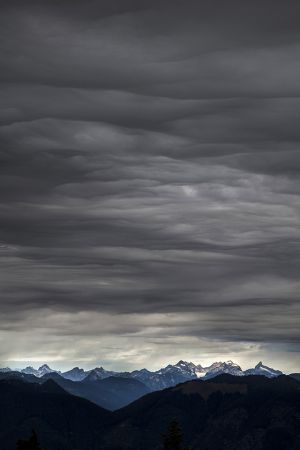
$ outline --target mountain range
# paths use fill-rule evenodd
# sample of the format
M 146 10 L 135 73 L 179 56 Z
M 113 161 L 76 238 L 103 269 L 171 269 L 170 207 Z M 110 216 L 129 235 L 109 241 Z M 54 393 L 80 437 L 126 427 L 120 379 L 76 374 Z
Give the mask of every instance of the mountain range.
M 215 362 L 209 366 L 205 367 L 200 364 L 180 360 L 177 364 L 172 365 L 170 364 L 156 371 L 151 371 L 145 368 L 140 370 L 135 370 L 131 372 L 122 372 L 107 370 L 102 367 L 98 367 L 86 371 L 82 368 L 76 367 L 65 372 L 58 371 L 51 368 L 45 364 L 36 369 L 31 366 L 21 369 L 14 369 L 15 372 L 19 372 L 40 377 L 53 372 L 60 374 L 63 378 L 75 381 L 81 381 L 87 378 L 95 381 L 113 376 L 131 378 L 137 379 L 145 384 L 152 390 L 157 390 L 177 384 L 179 382 L 191 379 L 202 378 L 207 379 L 218 375 L 222 373 L 227 373 L 238 376 L 249 375 L 263 375 L 269 377 L 281 375 L 281 371 L 273 369 L 260 362 L 253 368 L 243 371 L 239 365 L 231 361 L 223 362 Z M 9 367 L 0 369 L 0 373 L 12 371 Z
M 152 372 L 146 369 L 137 370 L 130 372 L 119 372 L 107 370 L 101 367 L 86 371 L 80 368 L 76 367 L 66 372 L 55 371 L 45 364 L 37 369 L 30 367 L 16 371 L 5 368 L 0 370 L 0 379 L 18 379 L 32 383 L 41 384 L 48 380 L 53 380 L 59 386 L 69 393 L 86 399 L 108 410 L 116 410 L 127 405 L 150 392 L 157 391 L 175 386 L 183 382 L 200 379 L 207 380 L 222 374 L 228 374 L 241 377 L 247 375 L 263 375 L 269 378 L 276 377 L 283 374 L 279 371 L 268 367 L 259 362 L 253 369 L 242 371 L 241 367 L 231 361 L 213 363 L 209 368 L 180 360 L 176 365 L 169 365 L 157 371 Z
M 108 411 L 88 401 L 68 393 L 52 379 L 41 379 L 50 375 L 45 373 L 40 379 L 30 374 L 21 374 L 17 372 L 6 373 L 0 382 L 0 448 L 7 450 L 15 450 L 16 440 L 30 435 L 32 429 L 36 430 L 41 446 L 45 450 L 70 450 L 76 448 L 89 450 L 161 450 L 161 436 L 174 418 L 179 422 L 183 430 L 184 444 L 196 450 L 296 450 L 300 449 L 300 382 L 289 376 L 281 375 L 271 378 L 263 376 L 249 375 L 240 377 L 226 374 L 207 379 L 194 379 L 166 389 L 149 393 L 129 405 L 114 412 Z M 72 383 L 78 384 L 57 375 L 56 376 Z M 32 382 L 33 377 L 41 383 Z

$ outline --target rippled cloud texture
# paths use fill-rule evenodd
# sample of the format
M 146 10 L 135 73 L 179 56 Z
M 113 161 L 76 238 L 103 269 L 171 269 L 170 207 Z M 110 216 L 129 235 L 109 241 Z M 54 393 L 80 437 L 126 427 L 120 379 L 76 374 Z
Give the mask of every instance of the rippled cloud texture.
M 0 194 L 1 362 L 12 365 L 24 361 L 47 361 L 60 366 L 104 364 L 116 368 L 153 367 L 181 358 L 203 362 L 230 357 L 248 367 L 260 357 L 284 370 L 299 370 L 300 174 L 300 7 L 297 1 L 167 1 L 122 0 L 114 1 L 11 1 L 0 7 Z

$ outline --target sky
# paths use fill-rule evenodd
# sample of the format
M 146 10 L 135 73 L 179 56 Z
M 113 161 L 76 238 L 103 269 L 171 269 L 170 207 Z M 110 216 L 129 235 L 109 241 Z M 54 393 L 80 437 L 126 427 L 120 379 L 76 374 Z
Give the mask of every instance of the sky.
M 254 0 L 193 0 L 84 0 L 11 0 L 0 5 L 0 363 L 14 367 L 47 362 L 55 368 L 66 369 L 76 365 L 87 368 L 98 366 L 122 370 L 146 367 L 153 369 L 183 359 L 205 364 L 230 358 L 247 369 L 260 360 L 286 372 L 300 371 L 300 177 L 300 5 L 298 1 Z

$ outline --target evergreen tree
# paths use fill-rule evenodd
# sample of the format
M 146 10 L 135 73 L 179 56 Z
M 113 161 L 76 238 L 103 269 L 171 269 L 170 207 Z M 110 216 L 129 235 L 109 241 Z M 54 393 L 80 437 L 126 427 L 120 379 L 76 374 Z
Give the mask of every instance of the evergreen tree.
M 168 428 L 167 433 L 162 436 L 163 448 L 165 450 L 189 450 L 183 446 L 183 434 L 181 428 L 179 424 L 176 420 L 173 420 L 170 424 Z
M 29 439 L 25 440 L 21 439 L 17 441 L 17 450 L 42 450 L 39 444 L 36 432 L 33 430 L 32 429 L 32 433 Z

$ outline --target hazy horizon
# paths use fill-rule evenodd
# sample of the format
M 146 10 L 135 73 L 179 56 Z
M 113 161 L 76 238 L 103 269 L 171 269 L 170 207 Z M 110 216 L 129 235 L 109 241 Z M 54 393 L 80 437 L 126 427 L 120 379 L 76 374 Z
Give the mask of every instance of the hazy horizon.
M 253 360 L 246 362 L 240 363 L 238 359 L 228 359 L 220 357 L 216 357 L 215 359 L 198 360 L 192 360 L 183 358 L 168 360 L 166 360 L 160 364 L 151 364 L 150 366 L 146 364 L 144 366 L 134 364 L 130 365 L 118 365 L 117 361 L 112 364 L 111 360 L 105 362 L 97 361 L 93 363 L 88 363 L 85 361 L 75 361 L 71 362 L 61 361 L 29 361 L 31 360 L 23 361 L 7 361 L 3 363 L 0 362 L 0 368 L 4 368 L 8 367 L 13 370 L 17 369 L 21 370 L 29 366 L 37 369 L 46 364 L 52 369 L 63 372 L 73 369 L 75 366 L 87 370 L 102 367 L 107 370 L 122 372 L 138 370 L 145 368 L 151 371 L 155 371 L 161 369 L 169 364 L 173 365 L 177 364 L 181 360 L 189 363 L 191 362 L 196 365 L 200 365 L 203 367 L 207 367 L 216 362 L 226 362 L 231 361 L 239 365 L 244 370 L 254 368 L 260 361 L 266 366 L 271 367 L 276 370 L 280 370 L 284 373 L 287 374 L 300 371 L 298 365 L 294 365 L 287 362 L 287 366 L 283 365 L 280 367 L 276 366 L 276 360 L 274 364 L 267 360 Z

